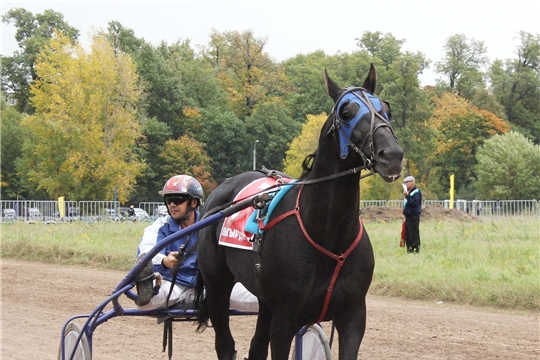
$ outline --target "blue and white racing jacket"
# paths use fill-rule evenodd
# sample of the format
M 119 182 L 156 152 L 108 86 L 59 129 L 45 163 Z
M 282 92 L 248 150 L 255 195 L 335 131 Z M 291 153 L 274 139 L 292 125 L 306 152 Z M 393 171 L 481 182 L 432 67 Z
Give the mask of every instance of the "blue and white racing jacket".
M 167 223 L 170 217 L 169 215 L 158 217 L 153 223 L 145 228 L 144 232 L 139 244 L 137 252 L 137 259 L 141 253 L 142 254 L 148 253 L 156 245 L 159 229 Z M 162 260 L 165 256 L 159 252 L 152 260 L 153 265 L 160 265 Z M 154 271 L 159 271 L 158 269 L 154 268 Z
M 187 245 L 184 256 L 179 260 L 183 262 L 177 274 L 176 283 L 185 287 L 194 288 L 196 285 L 197 278 L 199 271 L 197 263 L 197 255 L 196 251 L 197 237 L 196 232 L 177 240 L 160 251 L 153 259 L 154 270 L 160 273 L 165 280 L 172 281 L 172 269 L 164 268 L 161 261 L 171 252 L 180 251 L 180 249 Z M 183 229 L 169 215 L 163 219 L 159 218 L 150 226 L 146 228 L 138 250 L 139 253 L 149 252 L 153 246 L 161 241 L 168 236 Z M 195 210 L 195 222 L 199 220 L 199 213 Z M 154 245 L 151 245 L 154 238 Z

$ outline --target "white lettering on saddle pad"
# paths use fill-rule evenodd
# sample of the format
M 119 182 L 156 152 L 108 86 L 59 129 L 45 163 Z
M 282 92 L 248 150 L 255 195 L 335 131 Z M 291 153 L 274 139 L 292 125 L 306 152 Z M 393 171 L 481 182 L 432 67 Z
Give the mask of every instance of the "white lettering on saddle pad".
M 254 235 L 243 230 L 250 216 L 255 210 L 253 207 L 249 207 L 234 214 L 229 217 L 225 218 L 220 234 L 219 243 L 221 245 L 249 250 L 253 248 L 251 240 Z M 259 192 L 276 184 L 276 180 L 272 178 L 262 178 L 254 181 L 242 189 L 236 196 L 234 200 L 241 200 L 249 197 Z

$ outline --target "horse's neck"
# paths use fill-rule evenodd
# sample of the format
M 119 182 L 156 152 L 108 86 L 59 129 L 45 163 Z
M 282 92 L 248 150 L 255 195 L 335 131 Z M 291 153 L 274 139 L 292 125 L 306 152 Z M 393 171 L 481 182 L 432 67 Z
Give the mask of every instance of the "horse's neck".
M 305 204 L 301 211 L 309 219 L 314 219 L 313 222 L 316 223 L 323 221 L 329 222 L 332 227 L 348 226 L 351 222 L 355 222 L 359 215 L 359 174 L 350 174 L 318 183 L 303 186 L 301 202 Z M 308 179 L 318 179 L 336 174 L 349 169 L 344 167 L 342 168 L 328 166 L 326 162 L 322 167 L 315 163 Z

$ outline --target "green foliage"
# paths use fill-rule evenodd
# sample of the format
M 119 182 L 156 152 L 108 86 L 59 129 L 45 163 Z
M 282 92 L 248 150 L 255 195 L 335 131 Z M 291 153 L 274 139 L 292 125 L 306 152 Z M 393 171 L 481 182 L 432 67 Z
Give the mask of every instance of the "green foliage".
M 481 199 L 499 199 L 504 200 L 527 199 L 540 199 L 540 146 L 534 144 L 528 139 L 519 133 L 513 131 L 502 135 L 497 135 L 486 141 L 478 150 L 476 157 L 478 163 L 475 168 L 478 178 L 476 185 Z
M 15 36 L 19 46 L 20 50 L 15 52 L 13 56 L 1 58 L 2 73 L 1 77 L 2 83 L 2 90 L 11 99 L 15 101 L 17 110 L 21 112 L 33 113 L 33 109 L 30 103 L 30 87 L 31 81 L 35 81 L 39 77 L 36 73 L 34 64 L 40 52 L 43 48 L 53 36 L 56 31 L 62 32 L 72 43 L 76 42 L 80 32 L 66 23 L 62 14 L 51 10 L 46 10 L 41 14 L 33 14 L 23 8 L 16 8 L 8 11 L 2 18 L 2 22 L 9 24 L 13 24 L 17 29 Z
M 284 172 L 298 179 L 302 174 L 302 164 L 306 156 L 315 152 L 317 148 L 318 142 L 322 128 L 328 116 L 324 113 L 317 116 L 309 115 L 308 114 L 306 122 L 302 126 L 300 134 L 293 139 L 284 159 L 283 164 Z
M 284 104 L 278 101 L 266 103 L 258 104 L 250 117 L 246 119 L 246 127 L 248 134 L 254 134 L 255 140 L 259 140 L 257 150 L 259 169 L 261 164 L 269 169 L 282 170 L 282 165 L 285 154 L 292 140 L 299 132 L 301 124 L 290 117 Z
M 227 92 L 231 108 L 240 119 L 249 117 L 256 105 L 275 97 L 284 97 L 289 91 L 287 87 L 286 78 L 281 67 L 274 63 L 265 50 L 267 38 L 256 38 L 252 31 L 239 32 L 235 31 L 227 31 L 220 33 L 214 30 L 210 35 L 209 46 L 203 55 L 207 60 L 217 71 L 217 77 L 223 89 Z
M 470 100 L 471 103 L 480 109 L 488 111 L 492 113 L 499 118 L 507 121 L 507 117 L 504 106 L 500 103 L 494 95 L 486 89 L 479 89 Z
M 26 194 L 20 184 L 20 180 L 16 170 L 16 162 L 22 153 L 22 140 L 25 136 L 24 130 L 20 125 L 24 115 L 16 111 L 13 107 L 9 105 L 2 99 L 0 105 L 1 106 L 0 115 L 1 120 L 0 125 L 0 142 L 1 148 L 0 157 L 2 162 L 1 166 L 0 181 L 0 198 L 4 199 L 9 198 L 16 198 L 18 194 L 23 198 Z
M 428 162 L 430 166 L 430 187 L 433 192 L 432 182 L 437 182 L 440 186 L 437 190 L 438 197 L 445 198 L 449 188 L 448 178 L 451 174 L 455 174 L 455 188 L 467 187 L 476 178 L 474 167 L 476 163 L 475 155 L 479 146 L 487 139 L 496 134 L 500 134 L 509 131 L 509 126 L 505 121 L 484 110 L 479 110 L 463 98 L 448 93 L 438 98 L 434 98 L 436 105 L 430 124 L 436 135 L 435 142 L 436 146 L 434 150 L 429 156 Z
M 360 198 L 363 200 L 403 200 L 403 189 L 399 181 L 388 183 L 381 178 L 378 174 L 374 174 L 374 175 L 367 178 L 361 180 L 361 193 Z
M 155 118 L 143 118 L 139 120 L 144 138 L 139 139 L 138 146 L 135 150 L 137 154 L 140 158 L 146 159 L 146 169 L 140 176 L 137 181 L 137 185 L 131 195 L 131 200 L 146 201 L 161 201 L 162 197 L 158 195 L 156 189 L 160 189 L 163 185 L 163 181 L 158 174 L 162 165 L 159 156 L 163 151 L 165 143 L 171 136 L 171 129 L 164 123 L 159 121 Z
M 383 34 L 383 33 L 379 31 L 373 32 L 365 31 L 361 38 L 355 39 L 359 48 L 366 51 L 374 58 L 381 59 L 387 70 L 401 55 L 401 46 L 405 43 L 405 39 L 396 39 L 392 34 L 388 33 Z
M 206 193 L 209 193 L 216 185 L 210 174 L 212 173 L 210 166 L 210 161 L 201 144 L 186 134 L 177 140 L 170 139 L 165 143 L 163 151 L 159 156 L 162 160 L 162 166 L 159 170 L 160 176 L 162 180 L 161 188 L 168 179 L 175 175 L 182 174 L 187 174 L 197 178 L 203 187 Z
M 444 84 L 452 91 L 456 91 L 459 95 L 468 99 L 472 97 L 477 90 L 485 87 L 483 80 L 482 68 L 488 63 L 488 59 L 486 55 L 487 50 L 483 41 L 471 40 L 469 41 L 464 34 L 457 34 L 448 38 L 444 47 L 445 51 L 445 56 L 441 61 L 436 63 L 436 68 L 437 72 L 445 76 Z
M 153 200 L 163 181 L 164 158 L 160 157 L 168 140 L 189 136 L 208 154 L 209 162 L 196 166 L 211 188 L 213 179 L 219 180 L 251 169 L 254 143 L 257 139 L 257 164 L 280 170 L 282 162 L 286 172 L 301 175 L 300 165 L 311 149 L 290 150 L 301 126 L 309 117 L 331 111 L 332 102 L 326 93 L 323 74 L 326 69 L 337 82 L 346 86 L 361 86 L 371 63 L 377 68 L 378 77 L 376 94 L 390 103 L 394 120 L 393 127 L 405 152 L 404 173 L 414 175 L 422 184 L 424 192 L 434 198 L 447 197 L 449 173 L 456 173 L 458 193 L 474 198 L 476 174 L 474 169 L 476 148 L 493 135 L 508 132 L 508 121 L 512 129 L 526 135 L 537 145 L 540 138 L 540 84 L 539 65 L 540 43 L 538 34 L 520 32 L 516 59 L 495 60 L 489 71 L 490 88 L 484 85 L 485 46 L 481 41 L 467 39 L 463 34 L 452 35 L 445 43 L 446 56 L 436 64 L 436 70 L 444 77 L 437 87 L 420 88 L 419 77 L 432 61 L 419 52 L 402 51 L 405 40 L 380 31 L 366 31 L 356 39 L 358 51 L 328 55 L 322 51 L 300 54 L 278 64 L 266 52 L 268 39 L 258 37 L 251 31 L 212 31 L 206 45 L 193 47 L 188 39 L 154 46 L 117 21 L 111 21 L 106 32 L 97 35 L 107 39 L 116 57 L 131 56 L 138 76 L 136 83 L 140 96 L 126 108 L 144 136 L 125 142 L 128 155 L 116 155 L 121 162 L 144 162 L 149 166 L 130 172 L 129 180 L 122 175 L 118 186 L 133 201 Z M 2 21 L 16 27 L 20 49 L 10 57 L 1 57 L 3 96 L 20 112 L 34 113 L 29 85 L 42 81 L 34 69 L 35 58 L 59 29 L 71 45 L 76 42 L 79 32 L 65 22 L 62 15 L 49 10 L 35 15 L 23 9 L 14 9 L 5 14 Z M 63 145 L 49 151 L 44 141 L 30 131 L 22 152 L 22 143 L 11 143 L 9 156 L 2 144 L 2 196 L 45 198 L 58 191 L 57 184 L 73 188 L 87 184 L 92 198 L 102 198 L 112 191 L 88 177 L 76 184 L 65 169 L 50 179 L 45 175 L 65 162 L 68 152 Z M 41 116 L 31 119 L 38 133 L 46 132 L 50 143 L 76 143 L 74 153 L 99 140 L 89 137 L 83 141 L 75 141 L 88 127 L 62 132 L 61 122 Z M 83 97 L 72 102 L 78 107 L 93 96 L 83 76 L 69 86 L 69 96 L 58 93 L 61 99 Z M 362 198 L 394 196 L 391 187 L 372 178 L 363 182 Z M 440 101 L 450 91 L 469 101 L 469 110 L 458 113 L 449 106 L 441 108 Z M 92 171 L 83 156 L 71 164 L 73 174 L 81 168 L 96 174 L 113 158 L 105 156 Z M 12 141 L 20 131 L 10 126 L 1 140 Z M 104 62 L 106 74 L 123 72 L 122 67 Z M 94 153 L 85 149 L 93 159 L 98 158 L 99 146 Z M 41 82 L 44 92 L 56 86 Z M 14 162 L 18 164 L 21 174 L 14 173 Z M 71 117 L 80 117 L 72 108 Z M 43 179 L 36 183 L 37 173 Z M 10 113 L 7 123 L 14 119 Z
M 186 130 L 182 121 L 183 115 L 182 111 L 185 104 L 185 97 L 182 83 L 178 74 L 173 71 L 167 62 L 162 53 L 157 50 L 149 43 L 145 43 L 134 57 L 137 64 L 137 71 L 143 82 L 145 90 L 145 100 L 147 103 L 146 109 L 148 117 L 154 117 L 168 125 L 172 132 L 172 137 L 175 138 L 184 134 Z
M 329 110 L 332 105 L 331 100 L 327 94 L 324 79 L 324 69 L 328 67 L 329 58 L 321 51 L 317 51 L 306 55 L 298 55 L 285 61 L 281 64 L 288 79 L 289 86 L 293 89 L 286 99 L 286 103 L 291 112 L 291 115 L 296 121 L 303 122 L 308 115 L 319 114 Z
M 246 139 L 246 126 L 232 111 L 223 111 L 218 108 L 210 108 L 202 111 L 202 116 L 200 120 L 203 125 L 201 132 L 197 138 L 197 140 L 205 144 L 207 153 L 211 160 L 211 166 L 213 170 L 213 178 L 219 182 L 227 178 L 248 170 L 252 168 L 252 161 L 251 152 L 254 139 L 250 137 Z
M 26 174 L 28 183 L 46 191 L 52 199 L 63 195 L 72 200 L 90 200 L 113 199 L 114 189 L 118 188 L 118 199 L 125 202 L 134 185 L 136 177 L 145 169 L 134 152 L 135 142 L 141 135 L 135 116 L 140 94 L 132 60 L 127 56 L 115 53 L 111 45 L 102 37 L 95 37 L 89 54 L 79 45 L 73 46 L 62 34 L 57 34 L 57 38 L 52 39 L 49 47 L 42 52 L 36 64 L 36 72 L 40 77 L 32 84 L 33 101 L 37 113 L 24 119 L 22 123 L 30 135 L 25 141 L 19 169 L 20 174 Z
M 492 65 L 489 73 L 492 85 L 493 94 L 504 106 L 508 120 L 512 125 L 512 129 L 519 132 L 532 139 L 535 144 L 540 144 L 540 34 L 533 34 L 520 31 L 519 36 L 521 42 L 516 48 L 518 56 L 516 59 L 496 60 Z

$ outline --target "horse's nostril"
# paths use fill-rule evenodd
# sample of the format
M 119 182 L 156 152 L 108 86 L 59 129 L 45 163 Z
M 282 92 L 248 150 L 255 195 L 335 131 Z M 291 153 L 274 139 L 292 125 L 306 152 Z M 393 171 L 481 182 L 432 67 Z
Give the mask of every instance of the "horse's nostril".
M 382 162 L 389 162 L 394 160 L 398 160 L 400 161 L 403 159 L 404 153 L 401 149 L 394 149 L 385 148 L 378 150 L 376 154 L 377 155 L 377 159 Z

